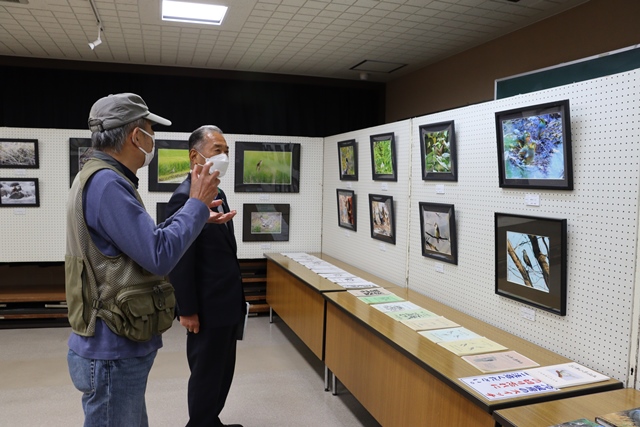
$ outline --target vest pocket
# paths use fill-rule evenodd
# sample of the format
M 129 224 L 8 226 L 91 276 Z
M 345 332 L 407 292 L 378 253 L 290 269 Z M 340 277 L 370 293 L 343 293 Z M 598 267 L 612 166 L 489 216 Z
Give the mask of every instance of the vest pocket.
M 65 291 L 68 310 L 68 317 L 70 325 L 75 332 L 81 335 L 88 335 L 87 331 L 90 312 L 85 313 L 85 309 L 90 310 L 91 307 L 85 307 L 83 297 L 83 280 L 84 264 L 81 258 L 65 255 Z
M 171 327 L 174 317 L 174 312 L 176 301 L 172 285 L 167 282 L 154 282 L 149 284 L 127 287 L 118 292 L 114 301 L 116 310 L 112 310 L 114 332 L 135 341 L 147 341 L 154 336 L 162 333 Z

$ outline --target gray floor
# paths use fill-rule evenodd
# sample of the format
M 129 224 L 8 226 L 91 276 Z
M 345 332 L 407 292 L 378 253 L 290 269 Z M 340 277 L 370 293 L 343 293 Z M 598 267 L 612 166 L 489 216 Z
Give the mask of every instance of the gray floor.
M 267 316 L 249 318 L 245 340 L 240 342 L 236 374 L 229 398 L 221 417 L 225 423 L 240 423 L 247 427 L 300 427 L 355 426 L 378 427 L 379 425 L 348 391 L 341 387 L 337 397 L 324 390 L 324 373 L 322 364 L 278 317 L 271 325 Z M 31 329 L 0 329 L 0 427 L 81 426 L 83 418 L 79 393 L 71 384 L 66 366 L 67 338 L 71 329 L 58 327 Z M 164 336 L 164 348 L 160 350 L 150 376 L 146 397 L 151 426 L 180 427 L 187 422 L 186 385 L 189 373 L 185 358 L 185 331 L 176 323 Z

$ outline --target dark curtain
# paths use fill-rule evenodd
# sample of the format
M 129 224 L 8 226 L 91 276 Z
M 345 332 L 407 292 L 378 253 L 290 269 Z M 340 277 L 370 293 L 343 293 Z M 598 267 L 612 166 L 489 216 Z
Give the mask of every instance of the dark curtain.
M 204 124 L 215 124 L 227 133 L 322 137 L 378 125 L 384 123 L 384 104 L 385 88 L 383 83 L 294 77 L 260 78 L 260 74 L 238 73 L 239 78 L 174 75 L 159 73 L 152 67 L 138 68 L 133 72 L 87 70 L 57 67 L 47 68 L 0 65 L 0 75 L 4 86 L 0 100 L 0 126 L 9 127 L 36 128 L 85 129 L 90 108 L 97 99 L 112 93 L 133 92 L 143 96 L 151 111 L 173 121 L 172 127 L 157 130 L 189 132 Z

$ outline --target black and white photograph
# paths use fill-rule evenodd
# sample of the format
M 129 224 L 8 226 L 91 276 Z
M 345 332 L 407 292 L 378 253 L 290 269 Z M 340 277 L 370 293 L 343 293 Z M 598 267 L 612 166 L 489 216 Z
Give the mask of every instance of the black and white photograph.
M 32 169 L 39 168 L 38 147 L 38 139 L 0 139 L 0 168 L 17 168 Z
M 0 207 L 40 207 L 38 179 L 36 178 L 0 178 Z

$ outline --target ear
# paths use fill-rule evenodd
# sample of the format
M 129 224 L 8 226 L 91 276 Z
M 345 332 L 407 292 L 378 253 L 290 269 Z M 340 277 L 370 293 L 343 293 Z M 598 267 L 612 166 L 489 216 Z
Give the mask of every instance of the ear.
M 136 148 L 139 146 L 137 142 L 136 142 L 139 138 L 139 134 L 138 130 L 140 130 L 136 127 L 128 134 L 125 140 L 126 141 L 130 141 Z
M 197 160 L 198 154 L 194 149 L 190 149 L 189 152 L 189 156 L 190 164 L 192 165 L 198 162 L 195 160 Z

